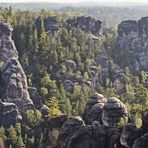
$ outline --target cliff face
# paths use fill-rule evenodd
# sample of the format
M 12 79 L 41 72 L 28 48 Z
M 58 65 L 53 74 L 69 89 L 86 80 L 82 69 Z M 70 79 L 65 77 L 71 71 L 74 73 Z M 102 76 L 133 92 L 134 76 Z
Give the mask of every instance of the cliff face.
M 44 18 L 44 24 L 46 33 L 47 32 L 53 36 L 56 37 L 58 34 L 59 30 L 58 21 L 57 23 L 57 18 L 53 16 L 48 17 Z
M 48 147 L 53 148 L 93 148 L 91 147 L 98 148 L 136 148 L 147 148 L 148 134 L 146 129 L 145 129 L 148 123 L 147 118 L 147 111 L 144 115 L 143 121 L 143 125 L 141 129 L 137 129 L 133 123 L 129 123 L 128 118 L 128 113 L 125 104 L 118 99 L 113 97 L 108 99 L 104 98 L 101 94 L 96 93 L 91 95 L 87 103 L 83 118 L 77 117 L 69 117 L 65 115 L 58 116 L 51 119 L 48 123 L 44 133 L 43 140 L 41 143 L 40 148 L 44 148 Z M 123 123 L 120 122 L 125 122 Z
M 10 106 L 17 106 L 12 108 L 16 111 L 18 107 L 18 111 L 21 112 L 25 111 L 29 109 L 33 109 L 34 107 L 33 103 L 28 92 L 28 88 L 26 76 L 19 62 L 18 58 L 18 54 L 15 46 L 13 41 L 11 37 L 13 28 L 2 22 L 0 24 L 0 59 L 1 65 L 0 70 L 1 82 L 3 83 L 0 83 L 1 93 L 1 100 L 7 103 L 7 105 L 3 104 L 3 102 L 1 106 L 7 106 L 8 108 L 6 109 L 10 110 L 8 109 L 12 110 L 8 107 L 10 102 Z
M 115 59 L 116 63 L 120 65 L 123 69 L 124 68 L 127 66 L 129 67 L 130 71 L 134 74 L 139 74 L 139 72 L 143 70 L 143 71 L 147 72 L 148 70 L 148 17 L 144 17 L 137 21 L 130 20 L 121 22 L 122 23 L 118 25 L 118 36 L 115 47 L 114 54 Z
M 86 33 L 89 33 L 93 35 L 98 36 L 100 32 L 102 22 L 99 20 L 95 20 L 94 18 L 90 17 L 80 16 L 82 17 L 78 17 L 74 19 L 71 19 L 67 20 L 67 23 L 69 27 L 75 27 L 80 29 Z

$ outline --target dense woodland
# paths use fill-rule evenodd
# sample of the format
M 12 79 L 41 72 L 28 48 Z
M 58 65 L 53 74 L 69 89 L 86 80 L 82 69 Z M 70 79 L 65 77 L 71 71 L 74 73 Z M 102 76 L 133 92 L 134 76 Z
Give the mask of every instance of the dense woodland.
M 75 17 L 79 15 L 83 15 L 84 11 L 79 11 L 79 13 L 64 9 L 63 12 L 41 10 L 40 12 L 14 10 L 10 7 L 6 9 L 0 7 L 0 19 L 12 25 L 13 29 L 13 39 L 17 48 L 20 62 L 27 76 L 29 86 L 36 87 L 42 99 L 36 104 L 36 111 L 28 111 L 25 116 L 26 120 L 22 125 L 18 124 L 7 129 L 0 127 L 0 136 L 3 137 L 6 147 L 16 147 L 21 148 L 25 147 L 30 148 L 36 148 L 39 144 L 43 134 L 44 124 L 51 118 L 57 115 L 64 114 L 76 116 L 82 116 L 87 100 L 92 93 L 97 92 L 104 95 L 107 98 L 112 96 L 116 96 L 126 104 L 128 108 L 131 120 L 136 122 L 137 127 L 141 127 L 141 120 L 143 111 L 147 109 L 148 95 L 148 89 L 144 86 L 147 75 L 143 71 L 138 75 L 132 75 L 127 66 L 124 70 L 124 73 L 126 77 L 125 92 L 120 94 L 117 94 L 110 79 L 106 79 L 104 83 L 96 87 L 85 85 L 75 85 L 73 92 L 68 92 L 65 90 L 61 79 L 63 75 L 70 74 L 76 78 L 82 76 L 85 80 L 89 80 L 90 76 L 88 71 L 89 67 L 93 65 L 95 55 L 105 50 L 112 59 L 114 56 L 114 46 L 117 35 L 116 26 L 108 28 L 108 24 L 104 22 L 101 31 L 98 42 L 94 44 L 91 37 L 79 29 L 75 28 L 67 28 L 66 21 L 68 18 Z M 44 20 L 48 16 L 56 16 L 59 27 L 58 35 L 54 37 L 45 31 Z M 63 64 L 67 60 L 73 60 L 77 66 L 77 70 L 72 71 Z M 40 110 L 41 104 L 46 104 L 49 108 L 48 117 L 42 117 Z M 89 14 L 89 9 L 86 9 L 87 15 Z M 0 94 L 1 100 L 4 94 Z M 102 18 L 104 12 L 101 10 Z

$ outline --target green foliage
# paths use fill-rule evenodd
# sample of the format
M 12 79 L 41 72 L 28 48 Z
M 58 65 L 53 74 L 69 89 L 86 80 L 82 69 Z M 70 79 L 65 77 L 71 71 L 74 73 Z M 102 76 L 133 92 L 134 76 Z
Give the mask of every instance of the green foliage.
M 16 145 L 17 143 L 17 134 L 14 127 L 12 126 L 7 130 L 8 132 L 8 138 L 10 141 L 12 145 Z
M 32 127 L 39 125 L 41 121 L 42 117 L 41 113 L 39 112 L 41 111 L 35 110 L 27 110 L 26 115 L 25 114 L 26 118 L 27 124 Z
M 51 118 L 61 114 L 60 107 L 59 103 L 60 103 L 58 99 L 54 97 L 51 97 L 53 98 L 49 98 L 51 99 L 47 102 L 46 103 L 49 108 L 49 118 Z
M 64 113 L 68 115 L 71 115 L 71 108 L 72 110 L 71 105 L 70 99 L 66 96 L 66 92 L 63 85 L 61 85 L 60 88 L 60 108 L 63 114 Z
M 138 112 L 135 116 L 135 123 L 137 128 L 140 128 L 142 125 L 142 121 L 141 116 L 138 115 Z
M 113 81 L 111 77 L 104 80 L 103 84 L 98 84 L 95 88 L 84 83 L 80 84 L 74 82 L 82 76 L 86 82 L 91 80 L 89 68 L 95 65 L 94 59 L 98 53 L 105 50 L 110 57 L 114 57 L 114 46 L 116 38 L 116 31 L 115 26 L 108 28 L 111 24 L 117 23 L 113 21 L 110 25 L 104 22 L 101 35 L 99 35 L 99 40 L 95 43 L 92 37 L 79 29 L 67 27 L 66 23 L 66 19 L 73 16 L 78 16 L 78 14 L 70 11 L 72 13 L 60 13 L 47 11 L 43 10 L 39 12 L 14 10 L 10 7 L 9 9 L 0 8 L 0 20 L 4 20 L 12 25 L 14 29 L 13 34 L 13 39 L 18 50 L 19 59 L 28 79 L 29 86 L 36 87 L 41 96 L 41 102 L 48 105 L 49 109 L 49 119 L 63 113 L 69 115 L 77 115 L 82 116 L 88 98 L 96 91 L 104 95 L 106 98 L 117 95 L 113 87 Z M 6 130 L 2 126 L 0 129 L 0 137 L 2 137 L 5 143 L 7 143 L 6 147 L 17 147 L 26 148 L 38 147 L 43 133 L 42 128 L 42 116 L 39 110 L 28 110 L 24 116 L 25 122 L 21 125 L 17 125 Z M 148 98 L 148 89 L 143 86 L 147 81 L 147 76 L 146 72 L 142 71 L 139 76 L 133 76 L 127 66 L 124 70 L 125 78 L 125 89 L 126 91 L 118 96 L 127 106 L 130 116 L 136 123 L 137 127 L 141 127 L 141 120 L 143 113 L 147 108 Z M 57 37 L 54 37 L 45 30 L 44 18 L 48 16 L 56 16 L 59 27 L 59 32 Z M 64 87 L 64 80 L 70 78 L 73 82 L 74 88 L 71 92 L 67 92 Z M 65 65 L 65 60 L 73 60 L 77 66 L 76 70 L 72 70 Z M 102 8 L 98 9 L 94 7 L 94 14 L 102 14 L 98 16 L 103 17 Z M 122 63 L 130 57 L 123 55 L 124 56 L 119 58 L 119 62 Z M 118 124 L 119 127 L 125 124 L 125 120 L 121 118 Z M 112 14 L 109 14 L 111 8 L 107 8 L 107 14 L 109 21 Z M 113 11 L 119 13 L 113 13 L 115 14 L 123 15 L 125 14 L 120 14 L 117 8 Z M 101 67 L 97 66 L 98 73 L 101 73 Z M 84 8 L 87 13 L 91 10 L 88 8 Z M 0 63 L 0 69 L 3 65 L 2 61 Z M 112 69 L 109 69 L 111 74 Z M 0 96 L 3 100 L 2 95 Z M 0 88 L 1 90 L 5 88 Z M 66 8 L 71 9 L 75 8 Z
M 121 117 L 117 125 L 119 127 L 120 127 L 126 124 L 125 118 Z
M 6 140 L 5 131 L 6 130 L 2 127 L 0 127 L 0 137 L 4 140 Z

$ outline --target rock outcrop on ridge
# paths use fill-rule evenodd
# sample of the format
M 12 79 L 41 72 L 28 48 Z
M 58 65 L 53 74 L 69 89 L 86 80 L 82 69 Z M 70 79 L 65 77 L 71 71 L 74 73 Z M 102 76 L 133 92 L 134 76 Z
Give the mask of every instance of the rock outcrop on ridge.
M 129 20 L 121 22 L 118 26 L 118 36 L 115 47 L 114 54 L 115 62 L 122 68 L 129 67 L 130 71 L 134 74 L 139 74 L 142 70 L 146 72 L 148 72 L 148 17 L 142 17 L 141 19 L 137 21 L 133 20 Z
M 0 83 L 0 87 L 1 93 L 0 99 L 7 103 L 2 103 L 2 106 L 7 106 L 9 111 L 9 108 L 10 110 L 10 112 L 15 112 L 12 116 L 16 114 L 18 112 L 23 112 L 29 109 L 34 109 L 34 105 L 30 97 L 28 90 L 27 79 L 23 69 L 18 59 L 18 55 L 14 42 L 11 37 L 12 35 L 12 31 L 13 29 L 5 23 L 1 22 L 0 23 L 0 64 L 1 62 L 0 71 L 0 81 L 3 83 Z M 8 107 L 13 105 L 12 109 Z M 2 114 L 5 114 L 5 112 L 2 112 Z
M 44 18 L 44 23 L 45 31 L 49 33 L 51 35 L 55 37 L 57 37 L 59 30 L 58 22 L 56 17 L 55 16 L 52 16 Z
M 134 123 L 131 123 L 127 120 L 129 119 L 128 114 L 127 108 L 126 108 L 125 104 L 118 99 L 114 97 L 107 99 L 102 95 L 97 93 L 93 93 L 88 100 L 85 111 L 84 112 L 83 119 L 80 117 L 76 117 L 64 115 L 61 115 L 51 119 L 47 124 L 40 147 L 41 148 L 99 148 L 147 148 L 148 144 L 148 134 L 147 129 L 148 117 L 147 110 L 144 114 L 142 127 L 138 130 Z
M 89 33 L 95 36 L 98 36 L 100 32 L 102 22 L 99 20 L 95 20 L 94 18 L 90 17 L 80 16 L 82 17 L 78 17 L 73 19 L 68 19 L 67 21 L 68 27 L 74 27 L 78 28 L 86 33 Z
M 129 122 L 128 121 L 128 116 L 126 107 L 119 99 L 115 98 L 111 98 L 107 100 L 103 95 L 96 93 L 89 97 L 89 99 L 83 116 L 83 120 L 81 117 L 70 117 L 63 115 L 54 118 L 49 121 L 48 126 L 50 126 L 45 129 L 45 133 L 40 147 L 45 148 L 43 147 L 56 148 L 93 148 L 91 147 L 98 148 L 96 147 L 105 148 L 114 148 L 114 145 L 117 145 L 117 148 L 118 148 L 122 146 L 123 140 L 125 144 L 126 143 L 128 139 L 129 141 L 130 135 L 126 140 L 124 134 L 127 134 L 128 130 L 124 129 L 121 127 L 118 128 L 118 122 L 119 124 L 121 118 L 124 118 L 125 123 Z M 135 131 L 135 127 L 131 126 L 133 130 L 130 131 L 136 132 Z M 134 142 L 135 138 L 134 140 L 131 142 Z M 121 138 L 121 143 L 120 141 Z

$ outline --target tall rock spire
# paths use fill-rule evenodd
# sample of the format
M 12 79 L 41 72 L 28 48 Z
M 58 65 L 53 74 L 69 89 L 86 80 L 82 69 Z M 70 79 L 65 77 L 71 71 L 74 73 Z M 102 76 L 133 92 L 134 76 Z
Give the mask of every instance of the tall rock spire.
M 12 33 L 13 29 L 8 24 L 1 22 L 0 23 L 0 58 L 1 64 L 0 68 L 1 74 L 1 78 L 2 76 L 5 82 L 5 89 L 6 88 L 3 93 L 4 93 L 5 97 L 5 101 L 10 103 L 14 103 L 18 107 L 21 112 L 30 109 L 34 109 L 34 106 L 29 94 L 28 89 L 27 79 L 23 69 L 18 59 L 18 53 L 13 40 L 12 39 Z M 0 87 L 4 87 L 4 86 L 0 86 Z

